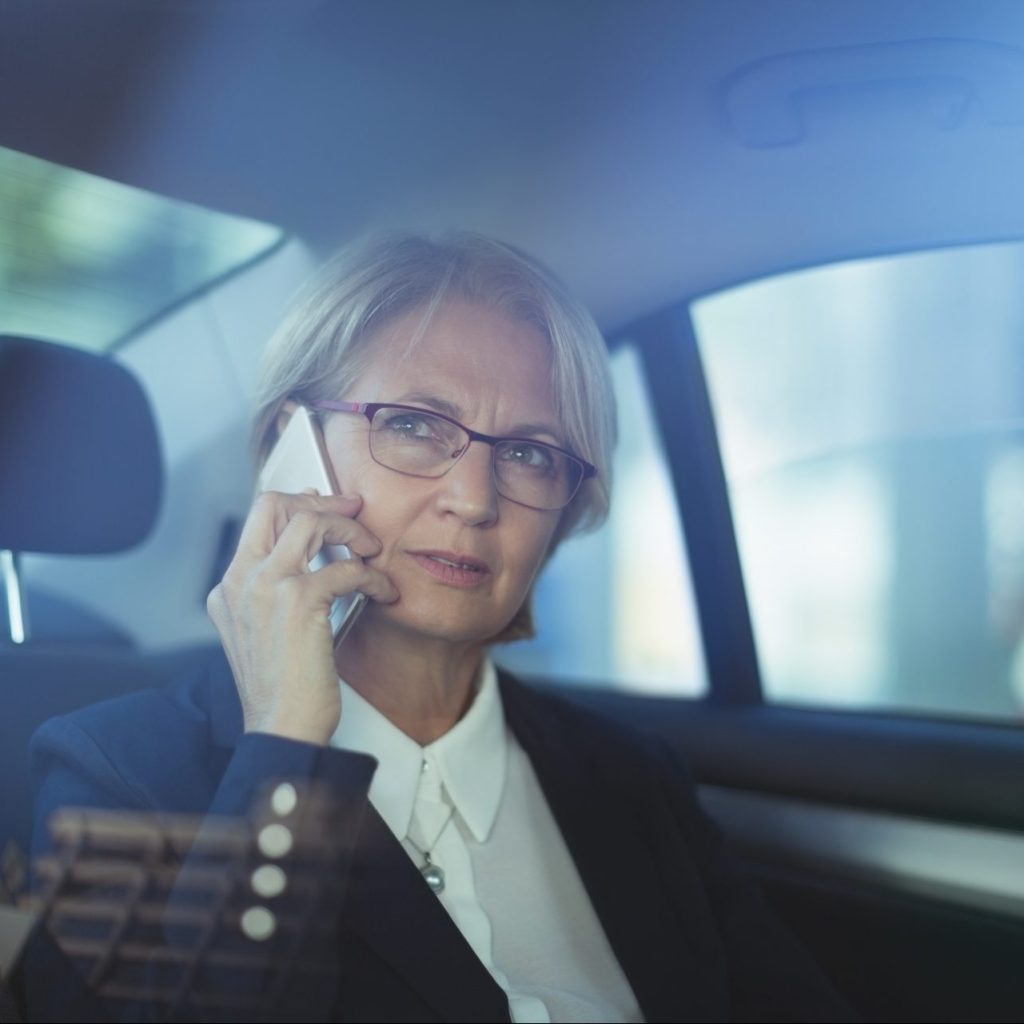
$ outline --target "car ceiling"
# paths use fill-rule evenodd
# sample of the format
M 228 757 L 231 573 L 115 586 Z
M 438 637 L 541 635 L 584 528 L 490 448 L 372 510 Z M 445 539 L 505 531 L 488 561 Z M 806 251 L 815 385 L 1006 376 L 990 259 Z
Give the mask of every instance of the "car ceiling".
M 171 2 L 5 0 L 0 18 L 0 144 L 188 201 L 280 224 L 321 253 L 370 226 L 465 227 L 493 233 L 543 256 L 579 290 L 608 329 L 677 299 L 780 269 L 853 256 L 1024 235 L 1024 3 L 977 0 L 719 0 L 715 2 L 389 2 L 282 0 Z

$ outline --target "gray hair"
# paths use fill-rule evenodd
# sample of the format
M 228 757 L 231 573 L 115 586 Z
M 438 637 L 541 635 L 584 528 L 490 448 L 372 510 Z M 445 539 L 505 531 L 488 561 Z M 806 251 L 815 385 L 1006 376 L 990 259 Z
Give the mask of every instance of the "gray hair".
M 606 346 L 593 318 L 548 268 L 513 246 L 473 233 L 458 232 L 436 240 L 415 234 L 377 234 L 343 248 L 302 292 L 269 343 L 263 357 L 253 432 L 255 463 L 261 466 L 277 437 L 277 417 L 288 398 L 304 403 L 338 398 L 364 372 L 372 358 L 372 341 L 384 324 L 412 310 L 424 309 L 421 334 L 437 306 L 450 297 L 481 305 L 517 322 L 524 322 L 538 329 L 551 346 L 553 389 L 557 412 L 569 449 L 597 467 L 597 476 L 585 482 L 560 521 L 547 556 L 569 535 L 595 528 L 606 519 L 610 500 L 611 456 L 616 438 L 616 417 Z

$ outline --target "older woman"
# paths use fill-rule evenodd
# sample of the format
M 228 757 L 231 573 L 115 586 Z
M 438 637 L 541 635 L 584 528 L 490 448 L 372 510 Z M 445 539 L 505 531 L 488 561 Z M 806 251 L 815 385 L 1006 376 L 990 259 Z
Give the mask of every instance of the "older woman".
M 171 689 L 84 711 L 43 727 L 33 748 L 41 777 L 40 817 L 63 802 L 241 815 L 262 783 L 281 777 L 317 779 L 328 787 L 348 839 L 334 1019 L 575 1021 L 725 1019 L 845 1019 L 846 1010 L 732 869 L 681 768 L 668 755 L 561 701 L 532 692 L 492 665 L 489 646 L 531 634 L 530 595 L 537 574 L 562 539 L 606 516 L 614 416 L 604 344 L 592 319 L 541 265 L 510 247 L 474 235 L 431 240 L 405 236 L 380 239 L 341 254 L 301 301 L 269 347 L 255 431 L 260 461 L 301 405 L 315 415 L 339 494 L 264 494 L 254 503 L 231 566 L 207 602 L 230 666 Z M 334 600 L 357 591 L 371 599 L 340 646 L 332 642 L 329 614 Z M 326 544 L 345 544 L 356 557 L 310 571 L 310 559 Z

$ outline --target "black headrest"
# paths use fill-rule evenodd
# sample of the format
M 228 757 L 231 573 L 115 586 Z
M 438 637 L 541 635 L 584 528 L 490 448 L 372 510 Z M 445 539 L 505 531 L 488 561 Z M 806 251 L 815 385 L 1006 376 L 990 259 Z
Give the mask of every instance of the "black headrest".
M 140 542 L 152 528 L 159 509 L 162 487 L 162 463 L 156 427 L 148 400 L 135 376 L 113 359 L 58 344 L 0 335 L 0 549 L 53 554 L 98 554 L 122 551 Z

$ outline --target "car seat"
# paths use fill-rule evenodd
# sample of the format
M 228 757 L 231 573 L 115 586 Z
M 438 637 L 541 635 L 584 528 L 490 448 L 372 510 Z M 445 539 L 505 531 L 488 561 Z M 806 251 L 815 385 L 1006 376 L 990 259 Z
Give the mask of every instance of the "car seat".
M 133 373 L 110 357 L 38 340 L 0 335 L 0 566 L 6 598 L 6 635 L 0 641 L 0 776 L 5 781 L 0 811 L 0 902 L 19 886 L 32 823 L 32 796 L 26 751 L 31 734 L 46 719 L 102 699 L 161 682 L 165 676 L 127 641 L 84 640 L 71 629 L 63 639 L 51 630 L 45 639 L 33 637 L 19 564 L 21 554 L 94 555 L 122 552 L 141 542 L 153 527 L 159 510 L 163 484 L 163 468 L 155 421 L 147 396 Z

